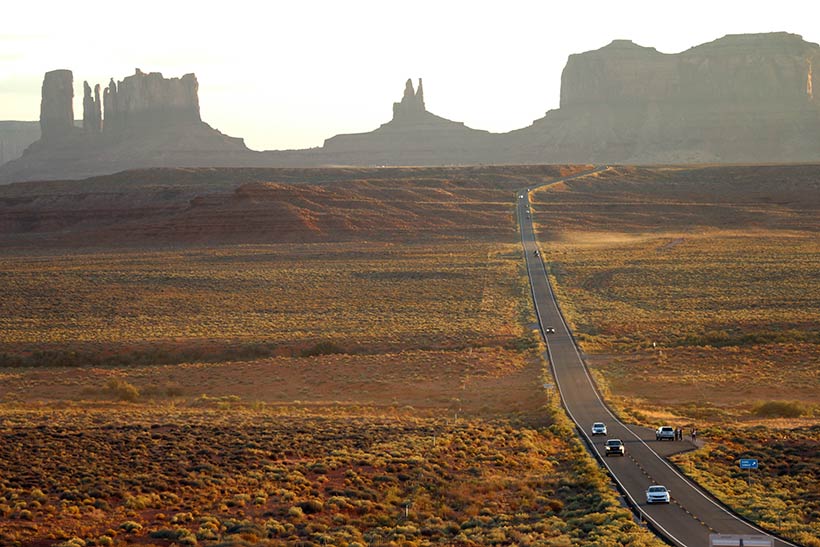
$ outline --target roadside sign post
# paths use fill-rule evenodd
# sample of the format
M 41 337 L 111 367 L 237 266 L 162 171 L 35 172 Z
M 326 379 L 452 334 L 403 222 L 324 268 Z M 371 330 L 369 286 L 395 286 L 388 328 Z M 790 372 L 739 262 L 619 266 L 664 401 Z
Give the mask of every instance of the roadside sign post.
M 739 465 L 740 469 L 747 469 L 747 487 L 751 487 L 750 486 L 751 469 L 758 469 L 758 459 L 740 459 L 740 463 Z

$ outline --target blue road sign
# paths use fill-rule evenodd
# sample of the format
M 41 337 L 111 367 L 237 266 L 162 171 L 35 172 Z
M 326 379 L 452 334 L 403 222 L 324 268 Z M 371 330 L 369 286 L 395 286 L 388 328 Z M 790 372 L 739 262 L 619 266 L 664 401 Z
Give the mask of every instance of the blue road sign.
M 758 459 L 740 459 L 740 469 L 758 469 Z

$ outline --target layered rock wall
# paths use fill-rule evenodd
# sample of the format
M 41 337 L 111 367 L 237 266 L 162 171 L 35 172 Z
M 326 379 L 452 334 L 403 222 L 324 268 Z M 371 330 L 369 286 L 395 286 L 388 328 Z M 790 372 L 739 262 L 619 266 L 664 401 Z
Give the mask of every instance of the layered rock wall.
M 617 40 L 599 50 L 571 55 L 562 75 L 561 109 L 590 105 L 648 104 L 653 103 L 695 108 L 703 104 L 747 103 L 751 106 L 765 108 L 774 103 L 802 106 L 813 99 L 813 67 L 820 66 L 820 50 L 817 45 L 804 42 L 800 36 L 783 33 L 748 35 L 730 35 L 710 43 L 698 46 L 678 54 L 662 54 L 652 48 L 642 47 L 625 40 Z
M 770 162 L 817 161 L 820 157 L 820 103 L 816 98 L 814 69 L 820 65 L 820 46 L 804 41 L 801 36 L 785 33 L 733 35 L 674 54 L 664 54 L 620 39 L 601 49 L 571 56 L 562 75 L 561 106 L 527 128 L 511 133 L 514 153 L 522 161 L 578 161 L 632 163 Z
M 154 72 L 146 74 L 136 68 L 136 73 L 117 83 L 112 79 L 105 90 L 103 98 L 104 108 L 104 118 L 103 131 L 107 133 L 115 133 L 132 130 L 150 130 L 178 124 L 187 124 L 201 122 L 198 98 L 198 83 L 194 74 L 187 74 L 180 78 L 164 78 L 161 73 Z

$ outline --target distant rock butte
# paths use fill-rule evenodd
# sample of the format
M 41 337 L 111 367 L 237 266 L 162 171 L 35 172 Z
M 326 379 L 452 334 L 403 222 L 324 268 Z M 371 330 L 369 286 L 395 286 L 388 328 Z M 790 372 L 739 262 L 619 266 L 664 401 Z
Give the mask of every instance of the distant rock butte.
M 345 164 L 426 165 L 482 163 L 492 153 L 495 134 L 470 128 L 461 123 L 445 119 L 427 111 L 424 103 L 423 84 L 420 78 L 418 89 L 414 90 L 411 79 L 407 79 L 402 100 L 393 104 L 393 118 L 375 130 L 367 133 L 337 135 L 325 141 L 322 151 L 328 162 Z
M 45 75 L 42 92 L 41 119 L 42 137 L 27 148 L 22 157 L 0 166 L 0 181 L 66 178 L 79 178 L 143 167 L 200 166 L 224 166 L 241 165 L 254 160 L 258 154 L 247 149 L 242 139 L 228 137 L 201 121 L 198 97 L 198 84 L 194 74 L 187 74 L 180 78 L 165 78 L 159 73 L 144 73 L 137 68 L 136 73 L 117 83 L 112 79 L 101 96 L 99 84 L 92 89 L 88 82 L 83 83 L 83 129 L 73 127 L 73 76 L 70 70 L 51 71 Z
M 499 135 L 474 129 L 427 111 L 421 79 L 416 89 L 408 79 L 401 100 L 393 104 L 392 119 L 373 131 L 329 137 L 319 149 L 257 152 L 246 149 L 242 140 L 225 136 L 201 121 L 196 77 L 191 73 L 176 79 L 139 71 L 117 83 L 112 79 L 102 95 L 102 116 L 98 89 L 84 85 L 84 132 L 72 128 L 72 73 L 64 69 L 47 73 L 43 82 L 41 115 L 42 139 L 28 148 L 23 157 L 0 166 L 0 181 L 83 177 L 139 167 L 306 167 L 328 165 L 436 165 L 498 163 L 575 163 L 668 164 L 722 162 L 783 163 L 820 161 L 820 100 L 817 96 L 820 46 L 791 33 L 729 35 L 676 54 L 667 54 L 620 39 L 600 49 L 570 56 L 562 75 L 560 105 L 527 127 Z
M 544 160 L 634 163 L 760 162 L 816 161 L 820 159 L 820 104 L 813 91 L 816 86 L 814 71 L 820 64 L 820 47 L 790 33 L 731 35 L 677 54 L 666 54 L 620 39 L 601 49 L 571 56 L 562 74 L 561 106 L 529 127 L 510 134 L 523 160 L 538 155 Z
M 151 131 L 159 128 L 183 124 L 195 124 L 201 122 L 198 98 L 198 83 L 194 74 L 187 74 L 180 78 L 164 78 L 161 73 L 154 72 L 146 74 L 137 68 L 135 74 L 126 78 L 117 84 L 112 78 L 103 95 L 104 113 L 104 132 L 113 134 L 129 131 Z

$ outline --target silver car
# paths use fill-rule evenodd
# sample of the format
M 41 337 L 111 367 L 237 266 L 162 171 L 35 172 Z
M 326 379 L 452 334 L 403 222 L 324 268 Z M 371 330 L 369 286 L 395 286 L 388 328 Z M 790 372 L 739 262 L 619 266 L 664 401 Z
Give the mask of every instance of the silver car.
M 605 424 L 601 422 L 596 422 L 592 424 L 591 433 L 593 436 L 598 435 L 607 435 L 607 428 Z
M 669 490 L 665 486 L 659 485 L 650 486 L 646 493 L 647 504 L 660 503 L 670 503 L 671 499 Z

